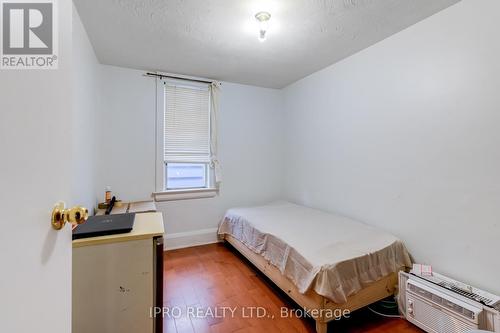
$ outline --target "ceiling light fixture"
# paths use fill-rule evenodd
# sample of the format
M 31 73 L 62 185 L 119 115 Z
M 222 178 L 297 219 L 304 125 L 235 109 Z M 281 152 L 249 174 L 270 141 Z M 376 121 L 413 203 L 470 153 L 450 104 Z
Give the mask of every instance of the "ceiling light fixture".
M 259 41 L 263 42 L 264 41 L 265 41 L 267 37 L 268 23 L 271 17 L 271 14 L 267 12 L 261 11 L 256 14 L 255 17 L 259 23 L 259 30 L 260 28 L 259 37 Z

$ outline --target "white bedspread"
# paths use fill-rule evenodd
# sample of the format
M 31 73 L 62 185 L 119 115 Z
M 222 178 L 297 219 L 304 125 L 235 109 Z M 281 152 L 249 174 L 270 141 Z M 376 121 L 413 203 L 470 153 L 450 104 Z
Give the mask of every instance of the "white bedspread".
M 218 234 L 230 234 L 255 252 L 263 256 L 274 265 L 304 293 L 312 287 L 318 293 L 338 303 L 346 303 L 347 297 L 363 289 L 366 285 L 380 279 L 404 266 L 410 267 L 411 260 L 403 243 L 392 235 L 378 229 L 342 216 L 332 214 L 286 202 L 277 202 L 265 206 L 229 209 L 219 227 Z

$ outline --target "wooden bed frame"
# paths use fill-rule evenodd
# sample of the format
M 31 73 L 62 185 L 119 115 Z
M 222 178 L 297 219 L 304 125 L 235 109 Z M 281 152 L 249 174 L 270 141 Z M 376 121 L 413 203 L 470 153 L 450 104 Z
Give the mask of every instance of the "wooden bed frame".
M 326 314 L 338 313 L 344 310 L 354 311 L 385 298 L 394 294 L 398 281 L 398 273 L 393 273 L 369 285 L 354 295 L 349 297 L 346 303 L 342 304 L 335 303 L 329 299 L 316 293 L 315 291 L 311 290 L 304 294 L 300 293 L 297 288 L 289 279 L 282 275 L 278 268 L 271 264 L 262 256 L 253 252 L 246 246 L 238 240 L 230 235 L 226 234 L 223 238 L 253 264 L 301 307 L 308 310 L 315 310 L 319 315 L 315 317 L 317 333 L 327 333 L 327 322 L 337 319 L 335 316 L 327 316 Z

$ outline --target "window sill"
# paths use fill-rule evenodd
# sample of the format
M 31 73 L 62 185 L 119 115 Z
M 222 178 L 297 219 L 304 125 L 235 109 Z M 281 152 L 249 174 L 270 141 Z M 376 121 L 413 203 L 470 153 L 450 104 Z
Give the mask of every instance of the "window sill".
M 167 201 L 182 200 L 204 198 L 208 198 L 215 197 L 218 193 L 218 188 L 204 188 L 202 189 L 195 189 L 175 190 L 171 190 L 159 192 L 154 192 L 153 197 L 156 202 Z

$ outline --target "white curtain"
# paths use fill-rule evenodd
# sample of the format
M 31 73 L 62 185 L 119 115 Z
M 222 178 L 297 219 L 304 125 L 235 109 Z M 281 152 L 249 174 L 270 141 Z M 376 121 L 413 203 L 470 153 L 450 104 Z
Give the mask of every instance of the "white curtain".
M 209 87 L 211 105 L 210 120 L 210 133 L 211 137 L 210 144 L 210 166 L 214 169 L 215 181 L 216 185 L 218 186 L 222 180 L 221 167 L 218 159 L 217 150 L 218 146 L 217 137 L 217 117 L 219 109 L 219 97 L 221 82 L 212 82 Z

